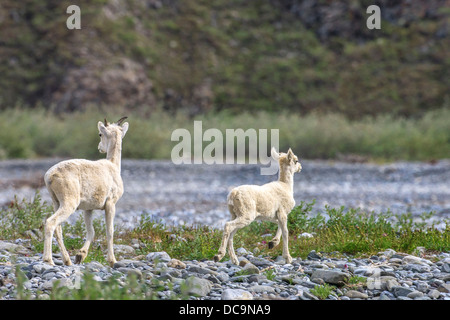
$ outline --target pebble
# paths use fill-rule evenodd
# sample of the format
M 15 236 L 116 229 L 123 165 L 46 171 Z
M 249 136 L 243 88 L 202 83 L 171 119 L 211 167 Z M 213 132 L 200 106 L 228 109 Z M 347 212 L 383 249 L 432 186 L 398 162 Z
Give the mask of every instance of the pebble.
M 225 289 L 221 295 L 221 300 L 253 300 L 253 295 L 249 292 L 245 290 L 241 289 Z
M 27 278 L 24 284 L 24 290 L 28 292 L 30 297 L 49 298 L 54 286 L 64 286 L 70 289 L 77 288 L 83 285 L 83 276 L 87 271 L 93 275 L 93 279 L 100 282 L 105 281 L 114 276 L 123 285 L 131 275 L 146 285 L 156 281 L 161 289 L 157 294 L 160 299 L 172 299 L 180 295 L 184 299 L 223 300 L 247 300 L 270 299 L 301 300 L 319 300 L 310 290 L 318 286 L 327 284 L 334 286 L 326 300 L 450 300 L 450 274 L 445 266 L 450 263 L 450 254 L 446 253 L 435 254 L 425 258 L 405 254 L 388 249 L 369 258 L 334 257 L 323 253 L 311 252 L 305 260 L 294 257 L 292 264 L 284 264 L 282 258 L 272 260 L 266 257 L 256 255 L 250 251 L 243 248 L 239 251 L 243 266 L 237 266 L 228 261 L 217 262 L 209 261 L 181 261 L 171 257 L 165 252 L 153 252 L 139 258 L 130 256 L 117 262 L 112 268 L 108 265 L 93 261 L 79 265 L 65 266 L 61 265 L 51 266 L 42 262 L 42 254 L 30 254 L 31 251 L 24 246 L 18 247 L 3 240 L 0 252 L 0 299 L 11 300 L 15 299 L 17 294 L 16 266 L 19 266 Z M 357 284 L 348 284 L 353 276 L 366 280 Z M 131 249 L 124 246 L 124 251 L 131 253 Z M 55 260 L 60 255 L 54 254 Z
M 407 296 L 411 293 L 415 291 L 414 290 L 408 287 L 396 286 L 391 289 L 396 297 L 402 297 Z
M 433 299 L 437 299 L 439 298 L 441 294 L 438 290 L 434 289 L 433 289 L 429 291 L 427 295 L 429 295 L 427 296 Z M 446 300 L 448 300 L 447 298 Z
M 256 293 L 275 293 L 275 289 L 273 287 L 266 285 L 255 285 L 251 287 L 250 286 L 249 290 Z
M 354 290 L 348 290 L 345 295 L 350 298 L 353 299 L 367 299 L 368 297 L 368 295 L 364 293 Z

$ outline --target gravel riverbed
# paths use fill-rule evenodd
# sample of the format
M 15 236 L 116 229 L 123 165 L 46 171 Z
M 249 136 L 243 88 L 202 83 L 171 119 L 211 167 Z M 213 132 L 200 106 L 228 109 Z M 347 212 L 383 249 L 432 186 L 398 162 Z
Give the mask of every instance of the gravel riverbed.
M 243 248 L 236 249 L 241 265 L 234 265 L 229 261 L 220 262 L 206 261 L 181 261 L 171 257 L 165 252 L 152 252 L 146 255 L 129 258 L 138 242 L 134 246 L 116 245 L 116 256 L 122 256 L 112 268 L 97 262 L 91 262 L 80 265 L 63 266 L 59 254 L 54 254 L 55 267 L 43 263 L 41 254 L 30 254 L 26 241 L 7 242 L 0 240 L 0 299 L 17 299 L 17 274 L 14 268 L 19 267 L 26 277 L 23 283 L 24 291 L 30 299 L 48 299 L 55 286 L 64 286 L 70 289 L 80 289 L 84 284 L 83 273 L 90 272 L 96 282 L 105 282 L 111 277 L 116 277 L 120 284 L 127 282 L 127 277 L 133 275 L 148 287 L 148 291 L 155 290 L 158 299 L 173 299 L 177 297 L 193 300 L 258 300 L 262 299 L 311 300 L 325 299 L 336 300 L 450 300 L 450 254 L 442 253 L 420 257 L 401 253 L 388 249 L 370 257 L 357 259 L 343 256 L 336 257 L 323 255 L 314 251 L 310 252 L 306 260 L 296 259 L 290 264 L 286 264 L 282 257 L 272 260 L 255 255 Z M 314 288 L 321 285 L 333 286 L 331 291 L 322 297 Z

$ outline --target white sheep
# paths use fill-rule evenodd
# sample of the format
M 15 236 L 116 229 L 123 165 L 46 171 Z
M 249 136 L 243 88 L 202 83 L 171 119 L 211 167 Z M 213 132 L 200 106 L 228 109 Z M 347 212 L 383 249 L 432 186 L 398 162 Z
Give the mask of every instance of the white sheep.
M 55 213 L 46 220 L 45 228 L 43 261 L 53 265 L 52 254 L 52 237 L 56 229 L 56 238 L 61 251 L 64 264 L 71 265 L 71 261 L 63 242 L 61 224 L 77 209 L 84 210 L 84 216 L 87 232 L 87 240 L 76 256 L 75 263 L 81 263 L 86 257 L 90 245 L 94 237 L 94 230 L 92 222 L 92 210 L 105 210 L 107 245 L 107 260 L 112 266 L 116 261 L 113 250 L 113 239 L 115 208 L 116 203 L 121 197 L 124 190 L 121 175 L 121 158 L 122 140 L 128 129 L 128 122 L 122 123 L 127 117 L 123 117 L 115 123 L 109 124 L 105 119 L 104 123 L 98 122 L 100 141 L 97 149 L 102 153 L 106 153 L 106 159 L 92 161 L 81 159 L 75 159 L 60 162 L 49 169 L 44 176 L 46 186 L 51 196 Z
M 233 248 L 233 237 L 237 230 L 242 228 L 248 225 L 255 220 L 261 220 L 273 222 L 278 224 L 278 228 L 275 236 L 269 243 L 269 249 L 279 244 L 281 234 L 283 237 L 283 251 L 282 255 L 288 264 L 292 262 L 292 258 L 289 253 L 288 246 L 288 238 L 287 219 L 288 215 L 295 205 L 295 201 L 293 197 L 293 176 L 295 172 L 300 172 L 302 168 L 297 158 L 290 148 L 287 153 L 277 153 L 274 147 L 271 152 L 272 157 L 279 162 L 279 177 L 278 181 L 268 183 L 261 186 L 255 185 L 243 185 L 232 189 L 227 198 L 228 207 L 233 220 L 225 224 L 222 242 L 217 255 L 214 257 L 214 261 L 220 261 L 224 256 L 226 252 L 226 247 L 228 244 L 228 250 L 231 260 L 234 264 L 239 264 L 239 262 Z

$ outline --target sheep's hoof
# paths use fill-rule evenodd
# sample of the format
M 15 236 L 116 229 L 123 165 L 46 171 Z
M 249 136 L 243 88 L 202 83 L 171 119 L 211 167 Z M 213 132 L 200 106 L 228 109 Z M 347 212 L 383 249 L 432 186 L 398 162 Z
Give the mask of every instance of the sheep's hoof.
M 111 260 L 109 261 L 109 265 L 112 267 L 115 267 L 113 266 L 117 263 L 116 259 Z
M 75 258 L 75 264 L 80 264 L 82 262 L 83 258 L 81 254 L 77 254 Z
M 273 241 L 270 241 L 268 244 L 268 248 L 271 249 L 275 247 L 273 246 L 275 246 Z
M 64 265 L 69 266 L 73 265 L 72 264 L 71 260 L 69 259 L 70 260 L 66 260 L 62 261 L 64 262 Z
M 52 259 L 43 259 L 43 262 L 53 266 L 55 265 Z
M 214 262 L 219 262 L 219 260 L 220 260 L 218 256 L 217 255 L 213 257 Z

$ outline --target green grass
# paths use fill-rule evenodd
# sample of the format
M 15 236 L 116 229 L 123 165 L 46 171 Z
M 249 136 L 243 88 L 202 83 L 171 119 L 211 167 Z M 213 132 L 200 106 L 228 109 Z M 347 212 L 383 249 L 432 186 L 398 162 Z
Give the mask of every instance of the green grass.
M 45 219 L 51 215 L 53 211 L 52 206 L 47 203 L 42 201 L 39 192 L 38 191 L 30 202 L 24 199 L 20 200 L 16 197 L 6 208 L 1 209 L 0 214 L 0 239 L 32 238 L 41 232 L 42 232 Z
M 351 121 L 341 115 L 332 113 L 319 115 L 311 114 L 303 116 L 297 113 L 282 112 L 275 114 L 267 112 L 245 113 L 234 115 L 227 112 L 211 113 L 191 118 L 180 112 L 174 115 L 161 111 L 155 111 L 150 116 L 137 111 L 126 111 L 120 108 L 111 108 L 106 112 L 101 112 L 92 107 L 89 111 L 57 116 L 43 109 L 29 110 L 8 110 L 0 112 L 0 121 L 4 124 L 0 136 L 0 159 L 15 158 L 58 157 L 69 157 L 97 159 L 105 156 L 97 152 L 98 138 L 97 123 L 106 116 L 111 122 L 125 115 L 129 117 L 130 128 L 123 142 L 123 157 L 145 159 L 170 159 L 172 149 L 178 142 L 171 142 L 171 133 L 178 128 L 184 128 L 190 131 L 193 138 L 194 120 L 202 120 L 203 132 L 210 128 L 219 128 L 225 140 L 226 129 L 278 129 L 280 149 L 285 151 L 290 147 L 302 158 L 311 159 L 318 158 L 335 159 L 342 155 L 357 154 L 374 161 L 413 160 L 423 161 L 450 158 L 450 112 L 449 108 L 426 112 L 422 117 L 414 119 L 395 118 L 390 116 L 382 116 Z M 203 142 L 204 149 L 210 142 Z M 226 152 L 224 140 L 224 156 Z
M 433 224 L 428 225 L 424 222 L 431 217 L 433 213 L 425 213 L 417 220 L 409 214 L 395 215 L 391 213 L 369 213 L 350 208 L 334 208 L 326 207 L 316 215 L 311 214 L 314 203 L 303 203 L 295 207 L 289 215 L 289 247 L 291 256 L 305 258 L 311 250 L 330 253 L 334 252 L 357 256 L 371 255 L 389 248 L 400 252 L 413 253 L 417 247 L 423 247 L 430 252 L 450 252 L 450 223 L 446 220 L 446 230 L 437 230 Z M 171 257 L 183 260 L 212 260 L 220 245 L 223 231 L 205 226 L 170 226 L 161 224 L 153 220 L 148 215 L 143 214 L 138 224 L 133 229 L 126 229 L 115 226 L 115 244 L 131 244 L 132 239 L 138 239 L 143 245 L 135 251 L 137 256 L 156 251 L 166 251 Z M 32 229 L 42 232 L 45 218 L 52 214 L 52 208 L 40 200 L 39 193 L 31 202 L 17 201 L 9 207 L 0 211 L 0 238 L 13 240 L 18 238 L 31 239 L 35 252 L 42 252 L 42 238 L 37 238 L 27 232 Z M 235 237 L 235 248 L 242 247 L 267 257 L 274 258 L 282 254 L 282 245 L 269 250 L 266 241 L 261 235 L 276 232 L 276 225 L 268 222 L 254 222 L 238 232 Z M 63 224 L 64 241 L 71 255 L 75 254 L 83 244 L 85 232 L 81 216 L 74 225 Z M 95 260 L 105 264 L 104 255 L 106 245 L 103 219 L 93 221 L 96 232 L 96 240 L 92 245 L 86 261 Z M 305 231 L 314 234 L 313 238 L 297 237 Z M 54 250 L 58 250 L 55 245 Z
M 86 272 L 80 275 L 79 284 L 79 288 L 71 289 L 65 286 L 59 286 L 60 280 L 55 281 L 52 289 L 48 294 L 38 290 L 36 293 L 36 297 L 32 297 L 30 293 L 24 289 L 23 285 L 28 279 L 19 266 L 16 267 L 17 287 L 16 299 L 21 300 L 37 299 L 42 300 L 48 299 L 53 300 L 153 300 L 158 299 L 157 291 L 162 290 L 156 280 L 148 284 L 140 281 L 134 276 L 129 276 L 123 281 L 119 282 L 118 278 L 114 276 L 105 281 L 101 282 L 95 280 L 93 274 Z M 180 297 L 173 298 L 182 298 L 181 294 Z
M 325 285 L 317 285 L 309 291 L 317 297 L 322 300 L 326 299 L 333 291 L 335 288 L 335 287 L 328 284 L 323 284 Z

